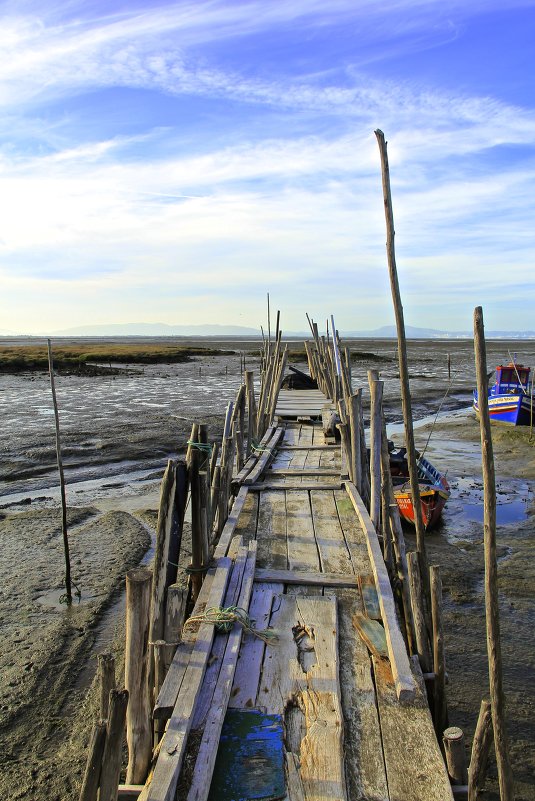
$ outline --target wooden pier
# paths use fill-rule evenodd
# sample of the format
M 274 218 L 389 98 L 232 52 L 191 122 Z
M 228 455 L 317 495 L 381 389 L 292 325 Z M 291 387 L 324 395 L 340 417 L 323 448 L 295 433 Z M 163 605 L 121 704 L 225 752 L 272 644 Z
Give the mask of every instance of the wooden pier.
M 126 687 L 136 695 L 135 710 L 147 710 L 139 695 L 151 699 L 150 710 L 126 714 L 129 749 L 128 781 L 139 782 L 119 785 L 116 795 L 102 796 L 102 787 L 115 783 L 100 776 L 100 798 L 140 799 L 144 801 L 236 801 L 240 799 L 286 799 L 290 801 L 446 801 L 454 797 L 429 705 L 438 671 L 424 674 L 415 644 L 410 655 L 406 642 L 416 642 L 412 623 L 403 620 L 403 591 L 394 593 L 383 554 L 386 541 L 370 518 L 370 486 L 365 503 L 352 479 L 358 474 L 353 458 L 365 459 L 361 430 L 353 429 L 336 443 L 325 422 L 341 405 L 318 389 L 296 391 L 280 389 L 286 361 L 279 338 L 270 362 L 265 361 L 257 404 L 250 374 L 228 410 L 221 449 L 211 450 L 205 443 L 202 426 L 194 426 L 186 463 L 170 463 L 163 482 L 148 634 L 137 638 L 144 650 L 137 657 L 127 652 L 128 664 L 137 665 L 135 686 Z M 176 562 L 181 541 L 188 473 L 191 490 L 193 545 L 189 595 L 176 589 Z M 333 375 L 330 395 L 340 398 L 345 393 Z M 135 610 L 127 610 L 127 630 L 136 631 Z M 347 406 L 352 397 L 350 379 L 343 377 Z M 197 453 L 208 450 L 201 465 Z M 414 598 L 415 611 L 422 599 Z

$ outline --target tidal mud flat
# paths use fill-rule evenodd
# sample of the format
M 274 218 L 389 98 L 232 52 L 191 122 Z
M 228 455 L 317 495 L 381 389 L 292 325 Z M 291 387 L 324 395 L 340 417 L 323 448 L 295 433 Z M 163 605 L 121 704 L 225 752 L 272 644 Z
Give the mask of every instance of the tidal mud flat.
M 59 376 L 56 381 L 62 428 L 75 579 L 82 597 L 70 611 L 58 603 L 62 590 L 62 557 L 52 409 L 47 376 L 42 374 L 0 375 L 1 448 L 0 453 L 0 531 L 2 539 L 0 616 L 8 638 L 0 666 L 0 737 L 8 744 L 0 764 L 0 789 L 7 798 L 58 799 L 76 796 L 96 702 L 90 688 L 98 649 L 113 647 L 119 658 L 124 638 L 120 599 L 126 571 L 143 558 L 150 559 L 150 538 L 155 525 L 161 475 L 167 458 L 184 451 L 193 420 L 209 422 L 211 439 L 220 436 L 224 408 L 240 384 L 240 354 L 246 354 L 247 368 L 258 372 L 257 341 L 236 343 L 234 356 L 205 356 L 192 363 L 145 366 L 137 372 L 106 376 Z M 453 492 L 440 527 L 428 537 L 429 561 L 441 564 L 444 589 L 451 722 L 471 736 L 487 682 L 484 619 L 482 527 L 479 517 L 482 506 L 481 464 L 478 423 L 469 411 L 474 359 L 470 342 L 409 342 L 409 359 L 418 449 L 422 450 L 433 427 L 426 455 L 441 469 L 447 469 Z M 503 644 L 512 751 L 518 799 L 535 799 L 535 733 L 533 719 L 535 692 L 530 681 L 535 659 L 532 638 L 534 619 L 533 542 L 535 466 L 535 446 L 524 431 L 494 429 L 500 527 L 499 543 Z M 348 344 L 360 355 L 353 363 L 355 386 L 366 386 L 366 369 L 378 366 L 385 383 L 386 412 L 393 438 L 399 441 L 400 410 L 395 342 L 367 340 Z M 513 343 L 489 343 L 489 368 L 506 359 Z M 535 343 L 515 343 L 519 361 L 535 364 Z M 448 353 L 452 380 L 448 386 Z

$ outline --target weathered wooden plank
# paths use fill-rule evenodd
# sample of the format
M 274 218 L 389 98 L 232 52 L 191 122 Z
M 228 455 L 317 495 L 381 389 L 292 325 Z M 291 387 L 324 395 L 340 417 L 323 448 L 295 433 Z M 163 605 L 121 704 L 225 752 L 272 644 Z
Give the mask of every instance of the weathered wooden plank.
M 365 533 L 367 540 L 368 552 L 375 581 L 387 643 L 390 662 L 399 699 L 408 701 L 415 697 L 416 687 L 414 678 L 410 669 L 406 647 L 398 624 L 392 590 L 375 529 L 372 524 L 366 509 L 354 485 L 350 482 L 346 482 L 346 489 Z
M 242 483 L 245 485 L 249 485 L 256 482 L 267 467 L 274 456 L 275 450 L 279 442 L 282 438 L 284 434 L 284 429 L 279 427 L 275 431 L 271 437 L 264 446 L 264 450 L 260 456 L 256 464 Z
M 312 480 L 299 483 L 295 480 L 294 481 L 281 479 L 280 481 L 276 481 L 254 484 L 248 487 L 251 492 L 258 492 L 276 490 L 306 490 L 309 485 L 311 489 L 318 490 L 334 490 L 342 488 L 342 484 L 341 480 L 334 478 L 328 482 L 324 479 L 322 483 L 316 482 Z
M 343 744 L 343 727 L 338 670 L 336 599 L 320 597 L 294 597 L 282 595 L 278 607 L 275 600 L 271 624 L 278 634 L 277 646 L 266 650 L 257 704 L 265 707 L 268 714 L 279 714 L 285 718 L 286 748 L 299 756 L 299 770 L 304 796 L 307 801 L 346 801 Z
M 212 703 L 213 694 L 218 678 L 228 639 L 227 634 L 220 632 L 215 632 L 211 653 L 204 677 L 201 691 L 195 711 L 192 725 L 194 729 L 202 728 L 204 724 Z M 248 554 L 248 548 L 242 545 L 238 549 L 227 587 L 222 605 L 225 608 L 236 605 L 240 591 Z
M 358 577 L 351 573 L 346 574 L 326 572 L 328 573 L 291 570 L 278 570 L 261 568 L 257 568 L 255 574 L 255 582 L 278 582 L 282 584 L 291 585 L 293 584 L 328 587 L 354 588 L 356 586 Z
M 290 445 L 286 444 L 286 439 L 279 447 L 279 452 L 284 451 L 304 450 L 309 451 L 324 451 L 328 453 L 332 453 L 339 450 L 339 445 L 317 444 L 311 444 L 307 445 L 303 444 Z
M 316 543 L 309 496 L 308 491 L 286 493 L 286 516 L 287 532 L 288 566 L 289 570 L 320 571 L 320 565 Z
M 223 529 L 217 545 L 214 551 L 214 559 L 218 559 L 226 555 L 231 541 L 234 535 L 235 531 L 241 512 L 246 500 L 248 491 L 247 487 L 242 486 L 239 491 Z
M 378 597 L 373 576 L 368 574 L 366 575 L 358 575 L 358 582 L 366 614 L 370 618 L 376 620 L 381 620 L 381 615 Z
M 334 469 L 308 466 L 301 468 L 293 467 L 293 461 L 291 466 L 287 468 L 271 468 L 267 474 L 267 478 L 274 476 L 339 476 L 340 472 Z
M 231 542 L 227 551 L 227 555 L 234 558 L 236 551 L 237 545 L 241 540 L 246 546 L 256 535 L 256 530 L 258 514 L 259 498 L 258 493 L 253 493 L 249 492 L 241 509 Z
M 155 766 L 152 781 L 146 795 L 147 801 L 171 801 L 174 797 L 183 759 L 187 739 L 210 652 L 214 634 L 214 625 L 204 624 L 199 629 L 192 652 L 167 729 L 163 738 L 158 760 Z M 208 600 L 208 606 L 220 607 L 227 585 L 232 561 L 224 556 L 219 563 L 212 584 Z
M 240 485 L 244 480 L 257 462 L 261 451 L 260 449 L 264 447 L 275 431 L 275 426 L 269 426 L 264 434 L 258 446 L 259 450 L 252 453 L 245 463 L 243 467 L 235 477 L 233 481 Z
M 362 603 L 359 591 L 355 590 L 341 590 L 337 591 L 339 622 L 339 653 L 341 693 L 345 727 L 344 738 L 346 758 L 346 773 L 348 784 L 348 797 L 357 801 L 389 801 L 374 683 L 372 676 L 372 668 L 368 649 L 361 639 L 355 633 L 352 624 L 352 618 L 357 613 L 362 612 Z
M 212 694 L 211 703 L 206 719 L 188 796 L 188 801 L 207 801 L 210 789 L 210 785 L 215 763 L 220 736 L 232 686 L 234 674 L 242 637 L 242 626 L 236 625 L 230 631 L 216 685 Z M 256 541 L 252 541 L 249 545 L 246 564 L 243 573 L 243 581 L 237 604 L 240 609 L 248 610 L 254 578 L 257 545 Z
M 351 502 L 346 491 L 335 489 L 334 495 L 338 516 L 345 541 L 346 541 L 355 573 L 371 573 L 371 568 L 367 546 L 366 538 Z
M 410 661 L 415 674 L 416 695 L 410 704 L 405 704 L 398 699 L 389 665 L 383 660 L 373 660 L 375 680 L 388 785 L 391 799 L 407 801 L 451 801 L 453 796 L 447 771 L 436 738 L 428 706 L 424 683 L 416 656 Z
M 191 653 L 195 639 L 194 633 L 188 631 L 178 645 L 157 698 L 152 717 L 156 720 L 166 720 L 172 713 L 185 672 L 189 663 Z M 192 614 L 197 615 L 206 608 L 217 567 L 209 569 L 203 583 Z
M 242 642 L 234 678 L 229 707 L 238 708 L 249 708 L 254 706 L 257 693 L 265 647 L 264 641 L 246 632 Z M 277 583 L 255 583 L 249 608 L 249 615 L 257 629 L 264 629 L 268 627 L 271 614 L 273 597 L 283 593 L 284 585 Z
M 313 490 L 310 494 L 311 507 L 316 541 L 320 559 L 321 569 L 326 572 L 349 574 L 354 572 L 348 549 L 344 539 L 337 512 L 335 500 L 332 492 L 319 491 Z
M 353 625 L 372 654 L 378 658 L 388 659 L 388 651 L 385 633 L 383 626 L 377 621 L 369 618 L 357 612 L 353 617 Z
M 267 491 L 262 493 L 260 497 L 256 535 L 258 542 L 257 564 L 262 567 L 280 569 L 287 569 L 286 521 L 286 496 L 284 492 L 276 491 Z

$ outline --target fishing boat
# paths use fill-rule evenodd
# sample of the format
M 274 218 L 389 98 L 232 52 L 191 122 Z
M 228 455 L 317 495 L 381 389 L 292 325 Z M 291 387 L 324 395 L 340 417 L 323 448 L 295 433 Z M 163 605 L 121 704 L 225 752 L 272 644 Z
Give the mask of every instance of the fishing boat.
M 450 490 L 445 474 L 440 473 L 427 459 L 417 454 L 417 464 L 423 523 L 426 530 L 432 528 L 439 520 L 443 509 L 450 495 Z M 394 489 L 395 498 L 402 518 L 414 525 L 415 521 L 415 513 L 410 486 L 406 447 L 395 448 L 393 443 L 389 442 L 390 468 Z
M 515 359 L 507 365 L 497 365 L 495 383 L 488 389 L 488 404 L 490 420 L 494 422 L 512 425 L 528 425 L 532 424 L 534 412 L 533 393 L 533 382 L 530 383 L 530 368 L 516 363 Z M 479 414 L 478 389 L 473 392 L 473 407 L 476 413 Z

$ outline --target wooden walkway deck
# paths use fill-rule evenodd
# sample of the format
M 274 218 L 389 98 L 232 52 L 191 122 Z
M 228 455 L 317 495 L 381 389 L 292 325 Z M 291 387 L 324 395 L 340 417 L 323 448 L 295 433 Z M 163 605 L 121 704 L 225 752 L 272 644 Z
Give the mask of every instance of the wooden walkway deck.
M 255 710 L 282 722 L 287 801 L 445 801 L 454 798 L 433 728 L 417 657 L 409 660 L 398 626 L 391 593 L 375 532 L 360 498 L 341 479 L 340 447 L 325 445 L 321 422 L 299 422 L 297 418 L 317 419 L 326 400 L 319 392 L 281 393 L 266 450 L 261 454 L 262 474 L 252 468 L 241 472 L 241 488 L 215 554 L 216 561 L 203 585 L 199 606 L 245 605 L 257 628 L 276 631 L 277 641 L 270 645 L 235 626 L 230 634 L 214 633 L 212 626 L 204 624 L 193 639 L 180 645 L 159 698 L 155 717 L 171 715 L 151 784 L 143 797 L 156 801 L 178 798 L 207 799 L 223 720 L 229 710 Z M 384 657 L 369 649 L 355 628 L 354 622 L 384 631 Z M 195 742 L 189 789 L 182 789 L 182 765 Z M 228 764 L 228 772 L 244 771 L 244 765 Z M 249 797 L 282 798 L 272 787 L 271 794 Z M 210 800 L 225 797 L 213 786 Z M 245 772 L 256 770 L 252 761 Z

